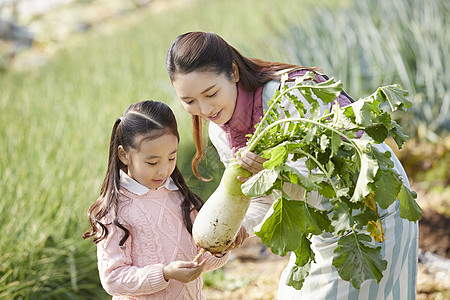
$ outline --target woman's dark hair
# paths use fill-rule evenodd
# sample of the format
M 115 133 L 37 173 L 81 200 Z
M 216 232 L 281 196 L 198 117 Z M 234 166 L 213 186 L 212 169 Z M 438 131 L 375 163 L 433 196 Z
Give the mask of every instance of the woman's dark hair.
M 123 224 L 119 223 L 118 218 L 120 187 L 120 170 L 127 172 L 127 166 L 123 164 L 119 158 L 118 149 L 120 144 L 127 152 L 131 149 L 139 149 L 141 143 L 145 140 L 152 140 L 162 136 L 167 133 L 175 135 L 179 141 L 179 136 L 176 119 L 171 109 L 165 103 L 154 101 L 143 101 L 129 106 L 125 111 L 122 116 L 115 121 L 112 131 L 110 142 L 108 165 L 105 178 L 102 185 L 100 195 L 96 202 L 89 208 L 88 215 L 91 226 L 83 235 L 84 240 L 93 236 L 93 242 L 97 243 L 107 237 L 108 233 L 107 224 L 103 224 L 101 221 L 107 214 L 110 222 L 124 231 L 124 235 L 119 244 L 122 247 L 129 236 L 129 231 Z M 190 217 L 192 210 L 199 210 L 203 203 L 202 199 L 191 191 L 188 187 L 178 167 L 175 167 L 171 177 L 184 197 L 182 204 L 183 217 L 187 230 L 192 234 L 192 221 Z
M 269 62 L 254 58 L 243 57 L 237 50 L 216 34 L 209 32 L 188 32 L 177 37 L 172 43 L 167 52 L 166 56 L 165 65 L 171 81 L 175 81 L 177 74 L 187 74 L 194 71 L 205 71 L 214 72 L 217 74 L 225 74 L 231 81 L 233 72 L 233 63 L 235 63 L 239 72 L 239 81 L 245 90 L 252 92 L 271 80 L 280 80 L 282 72 L 292 72 L 301 69 L 307 69 L 313 71 L 319 70 L 316 68 L 311 68 L 295 65 L 277 62 Z M 193 129 L 193 135 L 196 148 L 196 154 L 192 162 L 192 168 L 195 176 L 203 180 L 198 171 L 198 165 L 204 154 L 202 138 L 202 121 L 200 117 L 192 115 Z

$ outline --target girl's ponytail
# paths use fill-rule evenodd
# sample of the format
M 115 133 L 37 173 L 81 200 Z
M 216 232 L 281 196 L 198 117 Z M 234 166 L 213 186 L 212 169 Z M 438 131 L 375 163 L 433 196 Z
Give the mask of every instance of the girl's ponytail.
M 108 230 L 106 226 L 111 224 L 104 224 L 100 221 L 109 213 L 111 214 L 111 219 L 110 221 L 124 231 L 124 236 L 120 242 L 120 247 L 124 244 L 129 235 L 129 231 L 124 226 L 118 222 L 118 216 L 120 180 L 120 169 L 126 167 L 120 160 L 118 154 L 118 147 L 121 143 L 120 138 L 120 125 L 123 118 L 121 117 L 116 120 L 113 127 L 110 142 L 108 165 L 106 175 L 102 185 L 100 195 L 96 202 L 91 207 L 88 211 L 88 216 L 91 226 L 84 234 L 82 238 L 87 239 L 93 236 L 93 242 L 97 243 L 104 239 L 108 234 Z
M 199 211 L 204 202 L 200 197 L 190 190 L 185 181 L 178 167 L 175 167 L 171 177 L 177 186 L 180 192 L 184 196 L 184 200 L 182 204 L 182 210 L 183 216 L 185 223 L 185 225 L 189 233 L 192 234 L 192 225 L 191 212 L 195 210 Z

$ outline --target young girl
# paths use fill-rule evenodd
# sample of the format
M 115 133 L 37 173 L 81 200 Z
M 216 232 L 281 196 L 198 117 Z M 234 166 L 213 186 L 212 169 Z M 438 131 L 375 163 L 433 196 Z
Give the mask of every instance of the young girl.
M 187 112 L 192 115 L 197 154 L 193 161 L 193 169 L 197 177 L 201 177 L 197 170 L 198 162 L 203 157 L 202 140 L 202 120 L 209 120 L 209 137 L 216 148 L 222 162 L 226 165 L 233 161 L 236 151 L 246 145 L 247 139 L 246 135 L 253 132 L 263 113 L 263 109 L 279 87 L 281 74 L 287 73 L 291 81 L 311 70 L 315 73 L 315 82 L 324 82 L 327 77 L 314 68 L 309 68 L 283 63 L 268 62 L 243 56 L 219 36 L 213 33 L 191 32 L 178 36 L 169 47 L 166 58 L 166 68 L 174 88 Z M 417 223 L 410 222 L 400 217 L 399 202 L 395 201 L 387 210 L 379 210 L 385 232 L 386 241 L 381 244 L 381 252 L 388 265 L 379 284 L 374 280 L 366 280 L 359 289 L 355 289 L 350 282 L 342 280 L 332 264 L 333 252 L 337 245 L 337 240 L 332 236 L 325 234 L 314 237 L 311 242 L 315 253 L 315 259 L 300 291 L 286 285 L 286 280 L 297 258 L 293 252 L 288 265 L 281 275 L 278 292 L 278 300 L 297 299 L 340 299 L 415 299 L 416 287 L 418 232 Z M 273 201 L 273 196 L 264 196 L 252 200 L 243 223 L 245 230 L 241 230 L 241 238 L 235 241 L 236 246 L 245 239 L 247 233 L 252 234 L 256 225 L 261 222 Z M 236 158 L 240 165 L 251 172 L 256 173 L 263 169 L 263 158 L 248 152 Z M 304 200 L 316 208 L 328 210 L 332 207 L 328 199 L 316 194 Z M 391 151 L 391 157 L 395 164 L 394 168 L 408 185 L 407 177 L 400 163 L 390 148 L 384 143 L 377 146 L 384 151 Z M 299 159 L 290 165 L 307 176 L 308 172 L 304 161 Z M 336 100 L 343 106 L 353 102 L 348 95 L 342 92 Z M 302 189 L 292 186 L 293 198 L 302 200 Z M 309 103 L 295 90 L 296 96 L 308 107 Z M 284 99 L 281 105 L 287 108 L 291 106 L 289 101 Z M 331 109 L 326 105 L 321 106 L 322 111 Z M 291 117 L 297 112 L 292 109 Z
M 220 267 L 226 262 L 228 255 L 219 258 L 205 252 L 196 262 L 192 262 L 199 250 L 191 236 L 192 224 L 194 217 L 203 204 L 202 200 L 189 189 L 176 165 L 179 137 L 175 116 L 169 107 L 162 102 L 144 101 L 129 106 L 120 118 L 115 121 L 111 135 L 108 167 L 98 200 L 93 204 L 88 213 L 91 228 L 84 235 L 84 239 L 92 237 L 97 246 L 98 264 L 101 282 L 105 290 L 116 299 L 203 299 L 201 274 Z

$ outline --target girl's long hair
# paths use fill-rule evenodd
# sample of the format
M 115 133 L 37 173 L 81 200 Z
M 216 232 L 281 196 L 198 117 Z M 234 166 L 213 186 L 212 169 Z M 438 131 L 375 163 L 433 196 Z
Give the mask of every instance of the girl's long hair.
M 278 62 L 271 62 L 258 59 L 245 57 L 236 49 L 230 45 L 218 35 L 210 32 L 188 32 L 177 37 L 172 43 L 167 52 L 165 61 L 166 69 L 172 83 L 178 74 L 187 74 L 194 71 L 209 71 L 218 74 L 225 74 L 231 81 L 233 72 L 233 63 L 235 63 L 239 71 L 239 81 L 245 90 L 252 92 L 271 80 L 280 80 L 281 74 L 285 72 L 291 72 L 302 69 L 306 69 L 317 72 L 318 68 L 312 68 Z M 205 180 L 198 172 L 198 164 L 204 156 L 202 133 L 202 121 L 201 117 L 192 115 L 193 131 L 193 135 L 196 148 L 196 154 L 192 162 L 192 168 L 196 177 L 200 179 Z
M 120 144 L 127 152 L 131 149 L 139 149 L 140 145 L 137 141 L 150 140 L 155 139 L 165 134 L 173 134 L 179 139 L 176 119 L 171 109 L 165 103 L 154 101 L 143 101 L 129 106 L 125 111 L 121 117 L 116 120 L 113 127 L 110 141 L 108 165 L 105 177 L 101 188 L 100 195 L 96 202 L 92 205 L 88 211 L 88 216 L 91 227 L 84 233 L 83 238 L 86 239 L 93 237 L 93 242 L 97 243 L 106 238 L 108 234 L 108 230 L 107 226 L 112 224 L 118 227 L 124 232 L 124 236 L 120 241 L 119 245 L 123 246 L 130 233 L 124 224 L 120 223 L 118 218 L 120 190 L 120 169 L 127 173 L 127 166 L 123 164 L 119 158 L 118 149 Z M 184 222 L 189 233 L 192 233 L 192 227 L 191 212 L 200 210 L 203 203 L 202 199 L 189 189 L 178 167 L 175 168 L 171 176 L 183 197 L 182 208 Z M 106 224 L 102 224 L 102 219 L 108 215 L 110 223 Z M 136 137 L 144 137 L 140 140 Z

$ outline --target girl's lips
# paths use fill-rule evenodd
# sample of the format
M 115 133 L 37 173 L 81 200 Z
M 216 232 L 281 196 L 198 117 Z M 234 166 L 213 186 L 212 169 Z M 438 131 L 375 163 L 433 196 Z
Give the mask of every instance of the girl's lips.
M 219 119 L 221 115 L 222 111 L 222 108 L 219 112 L 211 116 L 209 116 L 209 118 L 211 121 L 215 121 Z

